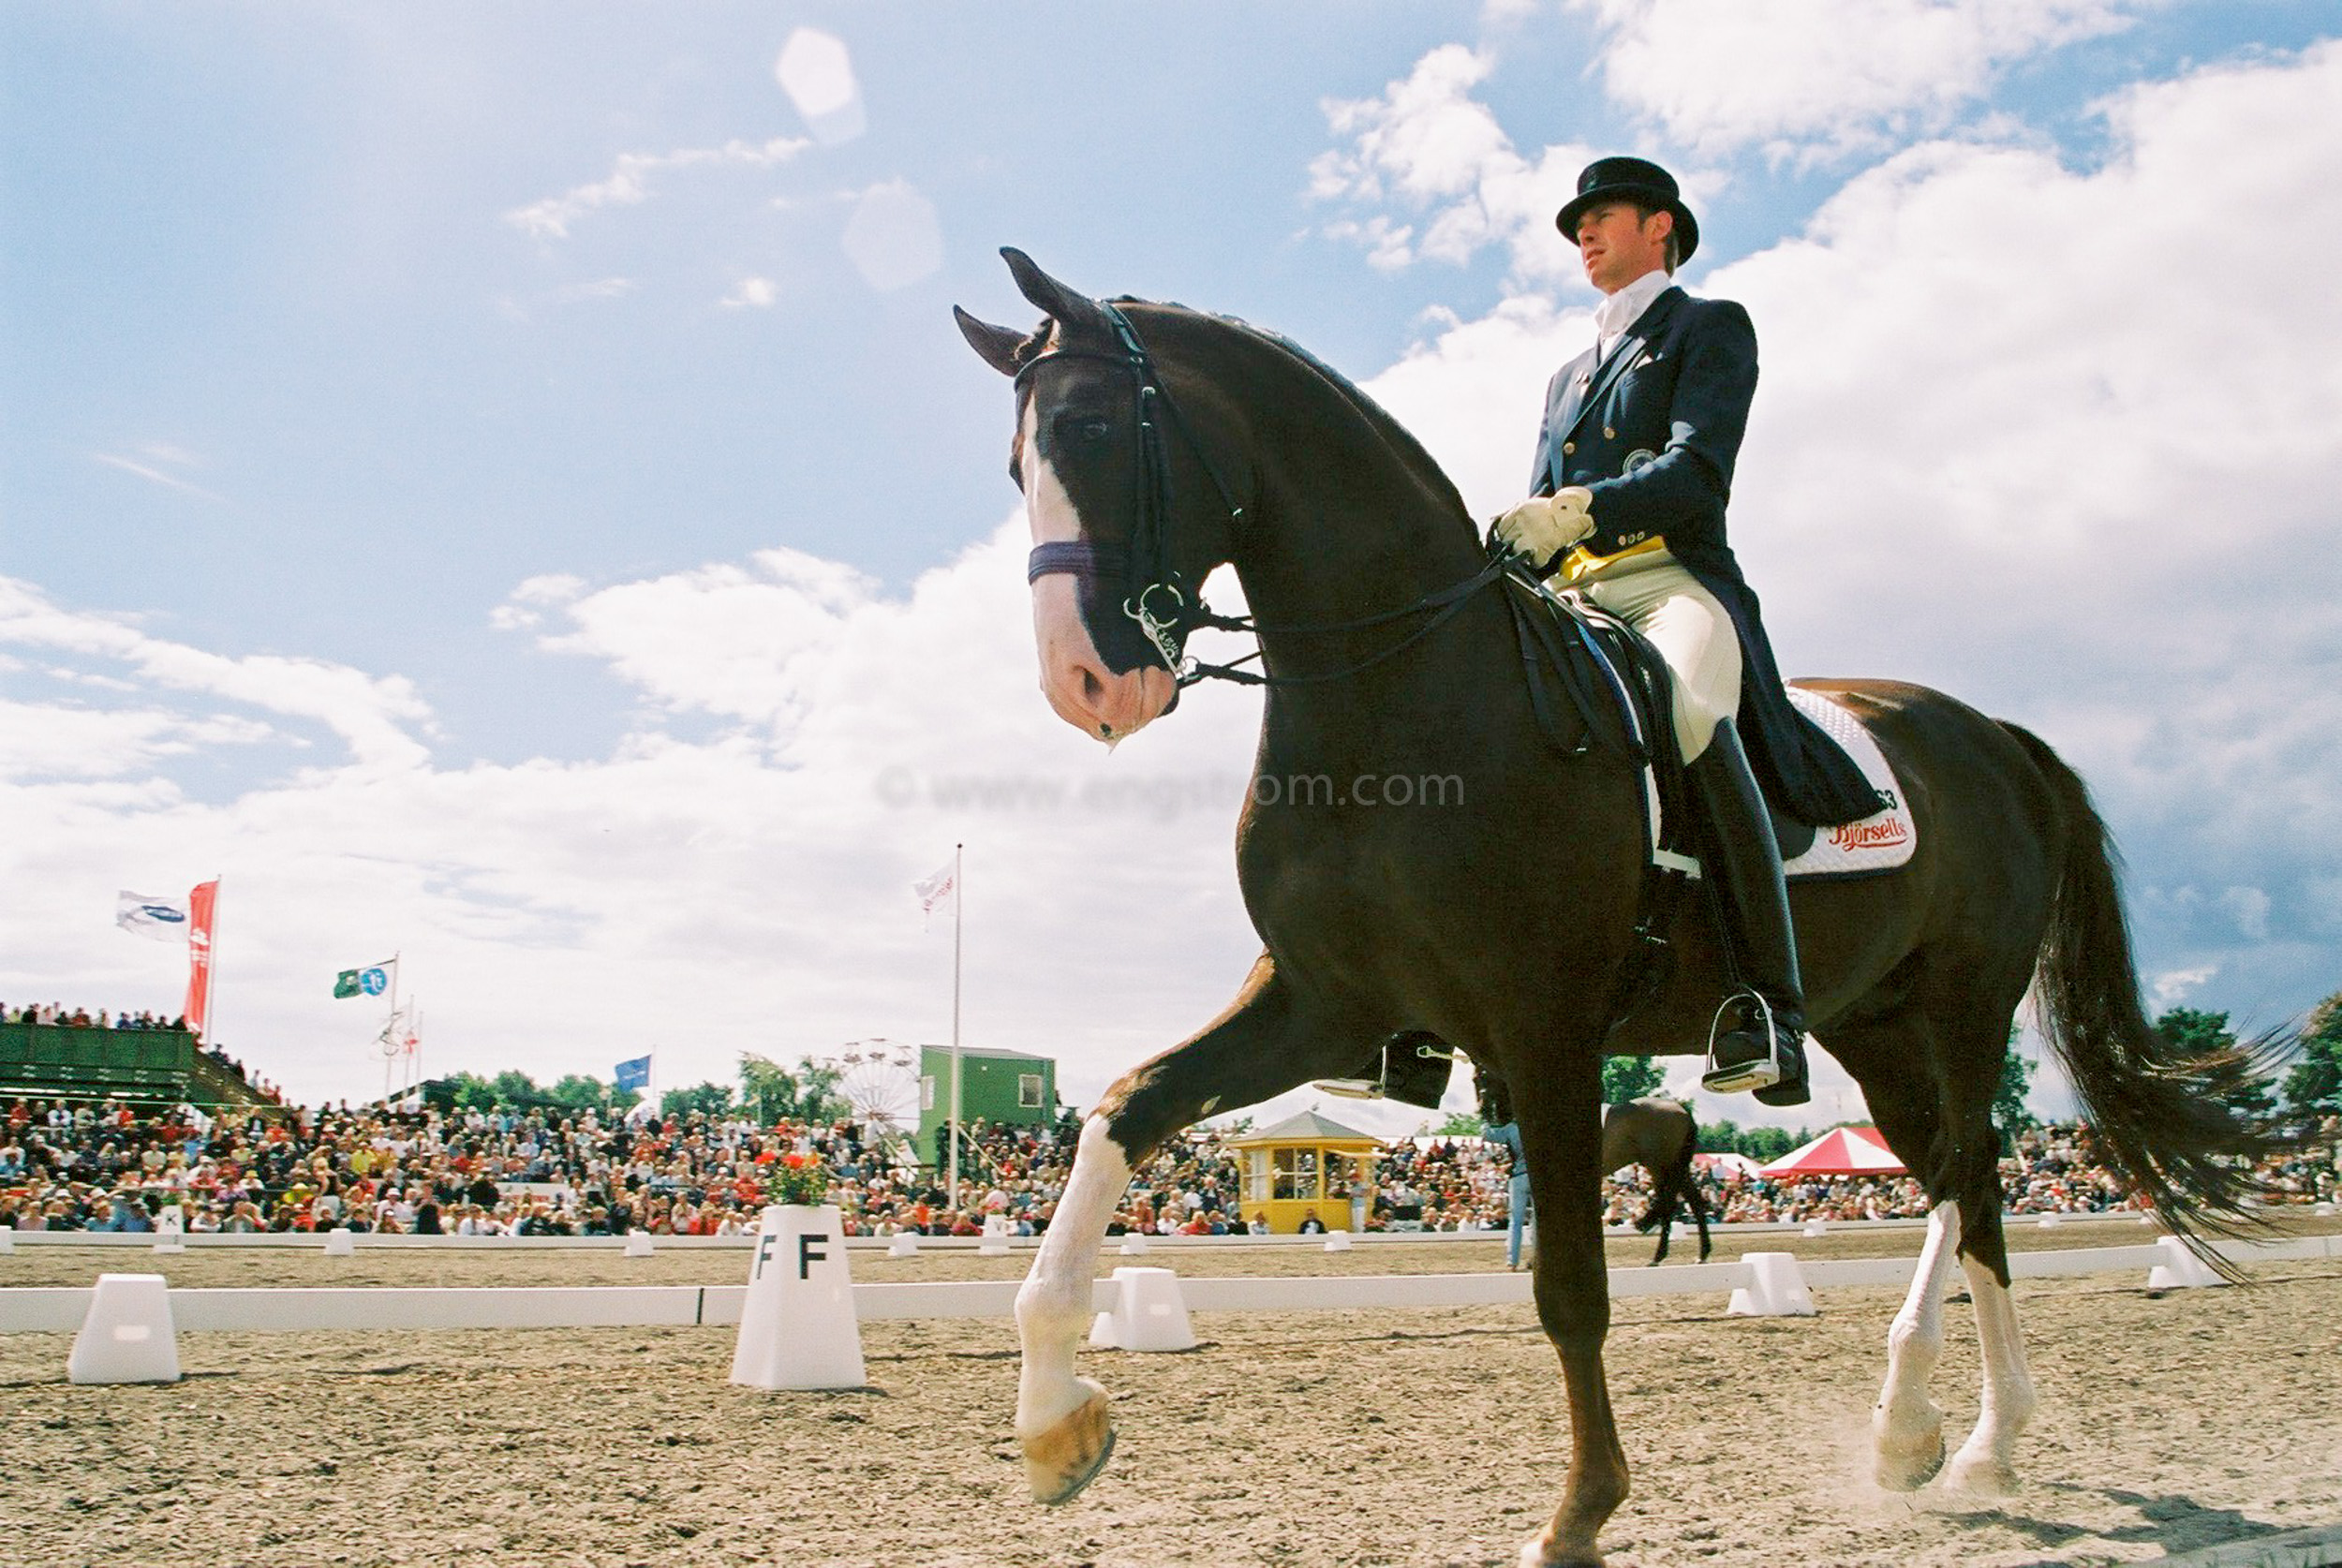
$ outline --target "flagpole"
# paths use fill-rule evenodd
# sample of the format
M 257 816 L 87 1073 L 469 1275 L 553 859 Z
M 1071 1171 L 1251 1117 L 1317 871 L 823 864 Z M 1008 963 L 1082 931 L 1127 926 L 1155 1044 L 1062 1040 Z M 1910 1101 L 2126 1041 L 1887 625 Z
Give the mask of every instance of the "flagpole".
M 963 856 L 965 844 L 956 844 L 953 885 L 955 931 L 952 1029 L 948 1200 L 956 1223 L 959 1208 L 959 1165 L 961 1109 L 961 971 L 965 910 Z
M 397 1020 L 397 998 L 400 964 L 400 954 L 395 952 L 391 967 L 390 1001 L 391 1013 L 387 1032 L 395 1032 Z M 384 1112 L 388 1114 L 392 1094 L 392 1077 L 396 1057 L 395 1053 L 384 1052 L 385 1074 Z

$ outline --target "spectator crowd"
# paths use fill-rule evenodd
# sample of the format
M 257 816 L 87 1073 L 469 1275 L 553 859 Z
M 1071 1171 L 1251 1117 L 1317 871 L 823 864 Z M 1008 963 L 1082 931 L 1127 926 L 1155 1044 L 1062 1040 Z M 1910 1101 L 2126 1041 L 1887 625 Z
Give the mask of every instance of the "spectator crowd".
M 150 1231 L 163 1207 L 177 1205 L 190 1232 L 351 1230 L 466 1235 L 734 1235 L 752 1229 L 780 1164 L 818 1160 L 850 1235 L 978 1235 L 995 1214 L 1016 1235 L 1045 1231 L 1069 1172 L 1077 1126 L 971 1126 L 962 1141 L 957 1206 L 935 1166 L 916 1163 L 908 1139 L 873 1137 L 849 1119 L 825 1124 L 703 1114 L 636 1119 L 555 1108 L 393 1111 L 350 1106 L 207 1116 L 191 1105 L 142 1116 L 125 1103 L 16 1100 L 0 1127 L 0 1227 L 26 1230 Z M 1380 1150 L 1363 1216 L 1367 1230 L 1497 1231 L 1505 1227 L 1508 1169 L 1502 1150 L 1475 1137 L 1432 1137 L 1395 1142 Z M 1108 1233 L 1219 1235 L 1266 1228 L 1244 1209 L 1242 1164 L 1214 1131 L 1193 1130 L 1140 1165 Z M 1713 1215 L 1727 1221 L 1916 1217 L 1927 1207 L 1918 1182 L 1904 1176 L 1772 1178 L 1710 1166 L 1697 1173 Z M 2137 1206 L 2118 1177 L 2095 1161 L 2084 1129 L 2053 1125 L 2014 1138 L 2001 1165 L 2008 1213 L 2101 1213 Z M 2260 1172 L 2265 1202 L 2310 1204 L 2342 1197 L 2337 1128 L 2330 1119 L 2309 1152 L 2271 1161 Z M 1649 1201 L 1649 1174 L 1632 1167 L 1606 1184 L 1607 1222 L 1631 1222 Z M 1327 1193 L 1327 1220 L 1349 1223 L 1349 1193 Z

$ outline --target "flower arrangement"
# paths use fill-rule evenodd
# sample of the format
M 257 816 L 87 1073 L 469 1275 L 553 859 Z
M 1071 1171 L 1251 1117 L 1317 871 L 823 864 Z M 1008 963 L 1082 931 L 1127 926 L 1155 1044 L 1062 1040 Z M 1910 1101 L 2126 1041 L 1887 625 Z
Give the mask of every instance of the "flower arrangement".
M 768 1167 L 766 1198 L 768 1203 L 791 1206 L 818 1206 L 827 1201 L 831 1178 L 828 1168 L 819 1156 L 808 1153 L 790 1152 L 781 1156 Z

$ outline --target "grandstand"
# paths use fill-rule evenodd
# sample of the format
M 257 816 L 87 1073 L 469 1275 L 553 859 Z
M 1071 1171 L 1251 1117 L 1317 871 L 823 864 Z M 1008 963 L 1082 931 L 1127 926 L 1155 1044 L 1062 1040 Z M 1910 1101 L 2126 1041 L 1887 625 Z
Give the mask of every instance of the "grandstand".
M 0 1095 L 84 1100 L 111 1099 L 135 1107 L 190 1103 L 203 1108 L 253 1107 L 277 1114 L 281 1109 L 260 1093 L 220 1052 L 201 1048 L 194 1032 L 178 1027 L 120 1028 L 65 1023 L 0 1022 Z

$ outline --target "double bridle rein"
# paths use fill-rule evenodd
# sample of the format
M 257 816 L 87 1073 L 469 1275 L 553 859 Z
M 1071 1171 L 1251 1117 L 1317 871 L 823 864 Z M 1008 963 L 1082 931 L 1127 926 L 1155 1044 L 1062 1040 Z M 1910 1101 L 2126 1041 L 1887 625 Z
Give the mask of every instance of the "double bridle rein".
M 1230 616 L 1215 613 L 1184 583 L 1171 558 L 1169 531 L 1172 488 L 1164 426 L 1175 429 L 1217 491 L 1233 530 L 1243 530 L 1245 510 L 1177 408 L 1148 349 L 1122 311 L 1112 303 L 1097 303 L 1117 339 L 1117 348 L 1059 348 L 1040 353 L 1018 368 L 1012 383 L 1019 390 L 1040 365 L 1065 359 L 1091 359 L 1121 366 L 1133 373 L 1138 448 L 1130 547 L 1079 539 L 1043 542 L 1030 552 L 1028 582 L 1057 572 L 1103 581 L 1119 578 L 1127 589 L 1120 607 L 1181 688 L 1210 677 L 1250 686 L 1312 685 L 1354 676 L 1403 652 L 1458 614 L 1472 596 L 1502 578 L 1515 558 L 1492 545 L 1490 562 L 1479 572 L 1400 608 L 1347 621 L 1262 626 L 1253 615 Z M 1428 613 L 1429 618 L 1390 646 L 1342 669 L 1302 675 L 1274 675 L 1239 667 L 1263 657 L 1260 648 L 1226 664 L 1208 663 L 1184 654 L 1185 640 L 1197 628 L 1260 634 L 1327 634 L 1370 629 Z

